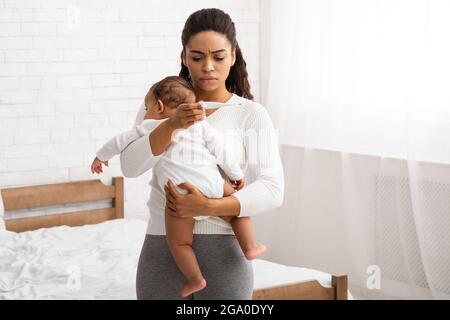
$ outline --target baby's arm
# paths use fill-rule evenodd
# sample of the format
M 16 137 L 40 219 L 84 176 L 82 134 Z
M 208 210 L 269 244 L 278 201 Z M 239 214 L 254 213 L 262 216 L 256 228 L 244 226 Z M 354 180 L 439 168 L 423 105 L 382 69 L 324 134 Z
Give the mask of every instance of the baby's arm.
M 235 159 L 233 152 L 230 150 L 226 150 L 224 139 L 221 133 L 217 130 L 211 126 L 205 121 L 203 121 L 203 136 L 207 147 L 210 152 L 217 158 L 218 164 L 232 181 L 237 181 L 236 186 L 240 186 L 241 189 L 243 185 L 243 180 L 244 174 L 241 169 L 238 163 L 237 159 Z
M 148 119 L 143 121 L 140 125 L 136 125 L 133 129 L 122 133 L 118 135 L 111 139 L 102 146 L 96 153 L 96 157 L 91 165 L 91 172 L 102 173 L 102 162 L 108 166 L 108 161 L 114 156 L 121 153 L 130 143 L 154 130 L 161 122 L 162 120 Z
M 133 129 L 122 133 L 118 135 L 111 139 L 100 148 L 97 152 L 97 156 L 100 160 L 105 161 L 109 160 L 114 156 L 121 153 L 130 143 L 154 130 L 160 123 L 160 120 L 149 119 L 143 121 L 140 125 L 136 125 Z

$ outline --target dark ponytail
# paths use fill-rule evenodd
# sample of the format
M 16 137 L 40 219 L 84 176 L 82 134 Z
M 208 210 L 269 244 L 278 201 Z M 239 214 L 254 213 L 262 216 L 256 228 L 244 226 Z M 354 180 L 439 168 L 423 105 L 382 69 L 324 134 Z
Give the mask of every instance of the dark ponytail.
M 236 32 L 234 24 L 230 16 L 221 10 L 219 9 L 211 8 L 197 11 L 190 15 L 185 24 L 181 36 L 183 48 L 181 55 L 182 60 L 185 48 L 191 37 L 200 32 L 205 31 L 214 31 L 224 34 L 231 43 L 232 49 L 236 49 L 236 59 L 235 63 L 231 68 L 225 83 L 227 90 L 240 96 L 252 100 L 254 98 L 250 90 L 250 84 L 248 80 L 248 73 L 246 67 L 246 63 L 244 59 L 240 48 L 236 39 Z M 179 75 L 190 82 L 190 76 L 187 68 L 181 61 L 181 69 Z

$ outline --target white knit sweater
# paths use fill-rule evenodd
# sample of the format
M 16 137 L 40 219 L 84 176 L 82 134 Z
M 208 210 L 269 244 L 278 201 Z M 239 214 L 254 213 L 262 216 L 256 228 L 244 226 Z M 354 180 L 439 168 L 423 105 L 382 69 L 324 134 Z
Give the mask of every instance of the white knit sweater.
M 284 180 L 283 169 L 279 153 L 277 133 L 265 108 L 257 103 L 234 94 L 227 103 L 241 103 L 242 106 L 222 107 L 207 117 L 205 121 L 218 130 L 222 131 L 226 143 L 230 144 L 234 151 L 245 176 L 246 186 L 232 195 L 240 202 L 240 217 L 250 216 L 276 208 L 282 204 L 284 196 Z M 123 173 L 126 177 L 137 177 L 153 167 L 162 156 L 154 156 L 151 151 L 148 134 L 131 143 L 121 154 L 121 166 Z M 157 184 L 154 172 L 150 183 L 151 189 L 150 198 L 147 203 L 150 213 L 150 217 L 147 234 L 160 235 L 165 235 L 164 211 L 165 203 L 164 190 Z M 212 223 L 208 219 L 195 222 L 194 234 L 234 234 L 231 228 Z M 142 104 L 136 118 L 136 124 L 142 123 L 145 113 L 144 104 Z

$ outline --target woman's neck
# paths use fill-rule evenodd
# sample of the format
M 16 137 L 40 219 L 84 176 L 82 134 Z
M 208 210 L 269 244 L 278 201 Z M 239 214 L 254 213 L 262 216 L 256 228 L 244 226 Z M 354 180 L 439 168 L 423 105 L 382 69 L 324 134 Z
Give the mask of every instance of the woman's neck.
M 203 101 L 222 102 L 226 102 L 230 99 L 232 95 L 229 91 L 224 88 L 222 88 L 212 91 L 203 91 L 199 89 L 196 92 L 197 101 Z

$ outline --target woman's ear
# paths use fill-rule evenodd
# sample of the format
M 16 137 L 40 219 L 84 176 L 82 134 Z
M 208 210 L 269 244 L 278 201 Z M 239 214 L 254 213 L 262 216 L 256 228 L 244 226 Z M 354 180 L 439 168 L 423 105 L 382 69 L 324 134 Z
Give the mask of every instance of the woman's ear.
M 231 66 L 235 66 L 234 65 L 236 61 L 236 48 L 235 48 L 231 51 L 231 55 L 232 61 Z
M 182 64 L 186 67 L 187 67 L 186 62 L 186 52 L 187 51 L 183 50 L 181 56 L 182 60 Z

